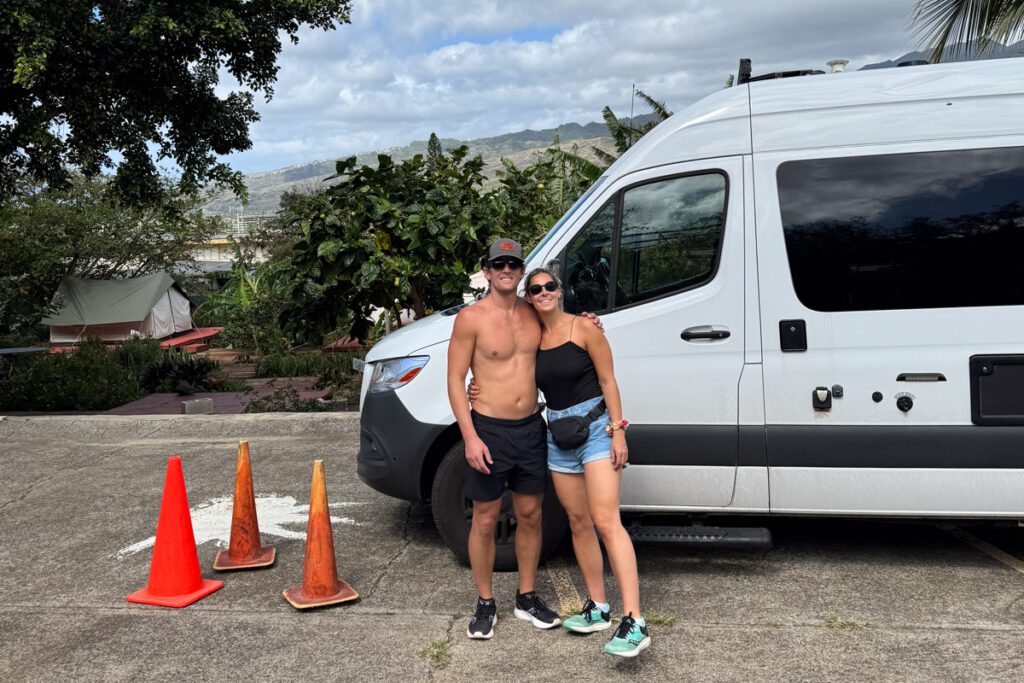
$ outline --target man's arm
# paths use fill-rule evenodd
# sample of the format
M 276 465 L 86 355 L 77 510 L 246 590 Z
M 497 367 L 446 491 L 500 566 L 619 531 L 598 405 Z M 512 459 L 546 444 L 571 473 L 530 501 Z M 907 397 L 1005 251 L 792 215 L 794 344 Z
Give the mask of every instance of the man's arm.
M 470 309 L 463 309 L 456 317 L 452 337 L 449 343 L 448 356 L 447 385 L 449 400 L 460 429 L 465 445 L 466 459 L 471 467 L 486 474 L 491 473 L 487 465 L 493 462 L 486 446 L 475 431 L 470 414 L 470 405 L 466 395 L 465 381 L 470 367 L 475 347 L 476 335 Z

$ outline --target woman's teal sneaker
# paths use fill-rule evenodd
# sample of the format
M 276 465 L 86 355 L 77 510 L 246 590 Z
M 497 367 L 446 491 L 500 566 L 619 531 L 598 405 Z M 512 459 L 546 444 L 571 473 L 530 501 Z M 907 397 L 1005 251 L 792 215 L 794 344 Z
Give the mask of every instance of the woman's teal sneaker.
M 602 612 L 592 600 L 588 599 L 580 612 L 566 619 L 563 623 L 563 627 L 570 631 L 578 633 L 590 633 L 606 629 L 611 627 L 610 612 Z
M 605 645 L 604 650 L 606 654 L 629 658 L 635 657 L 650 645 L 651 641 L 650 633 L 646 625 L 637 624 L 633 618 L 627 615 L 623 618 L 612 639 Z

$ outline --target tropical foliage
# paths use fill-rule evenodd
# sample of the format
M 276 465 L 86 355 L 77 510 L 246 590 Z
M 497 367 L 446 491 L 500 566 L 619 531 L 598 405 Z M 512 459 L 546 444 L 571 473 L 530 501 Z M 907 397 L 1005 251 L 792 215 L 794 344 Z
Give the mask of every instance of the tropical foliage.
M 608 105 L 602 111 L 603 119 L 610 135 L 615 143 L 617 156 L 597 147 L 591 148 L 598 159 L 598 163 L 592 162 L 573 152 L 559 151 L 558 156 L 576 172 L 591 181 L 595 181 L 603 172 L 644 135 L 673 114 L 662 101 L 657 100 L 640 90 L 636 90 L 635 94 L 649 109 L 656 119 L 637 125 L 633 119 L 621 120 Z
M 954 57 L 977 50 L 983 52 L 989 47 L 1011 42 L 1024 36 L 1024 0 L 918 0 L 914 11 L 913 22 L 932 50 L 932 61 L 939 62 L 948 49 Z
M 354 156 L 336 163 L 336 176 L 342 180 L 321 194 L 308 197 L 292 206 L 291 212 L 302 233 L 289 258 L 293 278 L 289 303 L 281 318 L 287 330 L 299 340 L 317 342 L 346 318 L 351 319 L 350 333 L 364 339 L 370 330 L 373 309 L 391 311 L 397 321 L 402 310 L 411 310 L 417 318 L 460 302 L 469 284 L 469 274 L 478 268 L 485 244 L 499 233 L 529 243 L 556 219 L 558 209 L 529 197 L 531 191 L 545 198 L 543 178 L 547 177 L 539 165 L 521 172 L 507 165 L 500 188 L 487 193 L 481 191 L 483 163 L 481 157 L 468 158 L 467 146 L 444 152 L 433 135 L 428 153 L 397 163 L 382 153 L 376 166 L 358 166 Z M 507 213 L 514 204 L 515 215 Z

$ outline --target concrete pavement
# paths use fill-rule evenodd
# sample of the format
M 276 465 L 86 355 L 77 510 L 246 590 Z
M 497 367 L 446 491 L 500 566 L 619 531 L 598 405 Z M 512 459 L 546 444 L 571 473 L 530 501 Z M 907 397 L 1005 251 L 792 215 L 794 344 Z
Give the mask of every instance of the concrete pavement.
M 510 615 L 516 575 L 498 574 L 499 622 L 492 642 L 466 640 L 465 623 L 475 597 L 470 575 L 440 542 L 427 507 L 390 499 L 367 488 L 355 477 L 358 415 L 329 413 L 287 415 L 6 418 L 0 425 L 0 680 L 241 680 L 254 678 L 328 680 L 693 680 L 697 681 L 804 680 L 1021 680 L 1024 676 L 1024 575 L 932 525 L 800 520 L 773 523 L 777 549 L 765 554 L 677 550 L 646 545 L 638 548 L 644 609 L 661 612 L 651 649 L 636 661 L 615 662 L 599 653 L 607 633 L 584 637 L 540 631 Z M 225 588 L 182 611 L 126 604 L 124 597 L 146 583 L 167 455 L 181 454 L 204 575 L 225 580 Z M 362 593 L 360 602 L 302 614 L 285 603 L 280 591 L 301 583 L 305 513 L 313 458 L 325 459 L 340 575 Z M 278 547 L 278 562 L 269 570 L 215 575 L 210 567 L 219 542 L 227 539 L 236 441 L 249 438 L 265 543 Z M 541 569 L 539 589 L 556 605 L 579 597 L 583 586 L 568 548 Z M 1019 531 L 987 538 L 1020 559 Z

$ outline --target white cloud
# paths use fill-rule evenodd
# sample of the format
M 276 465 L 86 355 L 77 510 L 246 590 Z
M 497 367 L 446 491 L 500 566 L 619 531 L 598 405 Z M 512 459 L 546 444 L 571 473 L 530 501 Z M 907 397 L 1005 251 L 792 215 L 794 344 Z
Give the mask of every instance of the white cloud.
M 353 23 L 330 33 L 304 31 L 299 46 L 286 46 L 281 55 L 279 76 L 272 102 L 256 101 L 263 120 L 253 129 L 253 149 L 228 158 L 240 170 L 255 171 L 408 143 L 436 132 L 443 137 L 474 138 L 518 130 L 597 120 L 604 105 L 628 114 L 632 83 L 677 110 L 722 86 L 742 56 L 753 58 L 755 72 L 803 68 L 824 68 L 824 62 L 837 56 L 851 59 L 851 68 L 898 56 L 917 46 L 908 26 L 913 0 L 868 0 L 834 5 L 810 0 L 732 0 L 717 2 L 654 0 L 632 3 L 609 0 L 516 0 L 436 0 L 429 4 L 408 0 L 354 0 Z

